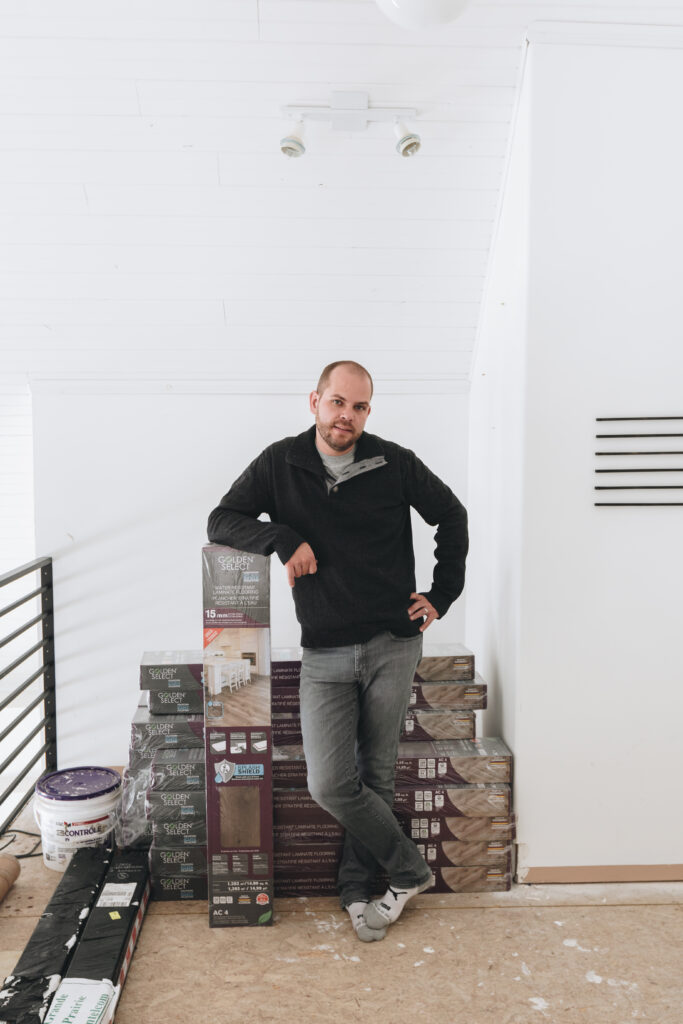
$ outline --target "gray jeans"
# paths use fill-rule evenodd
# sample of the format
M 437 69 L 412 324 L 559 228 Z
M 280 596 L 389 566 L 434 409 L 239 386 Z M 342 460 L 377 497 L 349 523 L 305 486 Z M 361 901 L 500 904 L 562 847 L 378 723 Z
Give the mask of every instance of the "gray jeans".
M 383 870 L 394 887 L 407 888 L 423 884 L 432 874 L 413 842 L 402 831 L 392 811 L 397 747 L 409 702 L 410 690 L 422 649 L 422 636 L 400 639 L 385 631 L 365 643 L 332 648 L 303 648 L 300 692 L 302 732 L 308 775 L 308 788 L 314 800 L 338 820 L 346 831 L 338 882 L 342 907 L 357 900 L 367 900 L 374 894 L 377 870 Z

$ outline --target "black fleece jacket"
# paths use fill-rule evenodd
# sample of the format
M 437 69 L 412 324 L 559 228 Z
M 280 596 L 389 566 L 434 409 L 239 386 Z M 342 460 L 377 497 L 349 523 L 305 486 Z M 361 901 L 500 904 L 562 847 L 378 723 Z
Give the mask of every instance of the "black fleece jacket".
M 328 492 L 325 469 L 316 448 L 315 426 L 298 436 L 286 438 L 266 448 L 239 477 L 209 516 L 208 540 L 265 556 L 275 552 L 285 564 L 300 544 L 307 541 L 317 558 L 317 573 L 297 578 L 293 589 L 297 617 L 301 625 L 303 647 L 329 647 L 365 642 L 384 629 L 403 637 L 417 635 L 422 620 L 411 622 L 406 612 L 416 585 L 410 511 L 411 505 L 429 525 L 437 526 L 433 585 L 425 595 L 442 617 L 463 590 L 468 539 L 466 510 L 451 490 L 408 449 L 364 432 L 357 442 L 351 474 Z M 265 512 L 272 522 L 257 520 Z

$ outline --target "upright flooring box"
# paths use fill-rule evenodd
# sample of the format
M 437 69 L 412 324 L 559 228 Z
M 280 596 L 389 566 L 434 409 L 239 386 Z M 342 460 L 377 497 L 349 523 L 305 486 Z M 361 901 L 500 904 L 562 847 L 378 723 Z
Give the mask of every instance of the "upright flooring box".
M 269 558 L 219 545 L 208 545 L 203 550 L 204 713 L 206 734 L 207 856 L 209 919 L 211 927 L 272 924 L 273 874 L 271 734 L 270 626 Z

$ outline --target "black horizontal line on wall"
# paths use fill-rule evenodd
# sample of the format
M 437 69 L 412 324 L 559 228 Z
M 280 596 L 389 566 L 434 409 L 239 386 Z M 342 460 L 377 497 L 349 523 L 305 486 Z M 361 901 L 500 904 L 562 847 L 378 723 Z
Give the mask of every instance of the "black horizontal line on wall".
M 598 434 L 594 436 L 599 439 L 635 438 L 652 438 L 675 437 L 683 437 L 683 433 L 650 433 L 644 434 L 640 433 L 638 434 Z
M 667 451 L 599 451 L 595 452 L 595 456 L 638 456 L 661 455 L 683 455 L 683 450 L 679 451 L 669 450 Z
M 675 468 L 664 468 L 650 467 L 644 468 L 615 468 L 595 469 L 595 473 L 603 474 L 606 473 L 617 473 L 621 474 L 628 473 L 667 473 L 672 472 L 683 473 L 683 467 Z
M 594 507 L 683 507 L 683 502 L 595 502 Z
M 595 485 L 594 490 L 598 491 L 611 490 L 609 491 L 620 490 L 646 490 L 655 489 L 659 490 L 670 489 L 679 489 L 683 490 L 683 485 L 625 485 L 599 486 Z
M 683 420 L 683 416 L 634 416 L 632 417 L 596 417 L 596 422 L 624 422 L 653 421 Z

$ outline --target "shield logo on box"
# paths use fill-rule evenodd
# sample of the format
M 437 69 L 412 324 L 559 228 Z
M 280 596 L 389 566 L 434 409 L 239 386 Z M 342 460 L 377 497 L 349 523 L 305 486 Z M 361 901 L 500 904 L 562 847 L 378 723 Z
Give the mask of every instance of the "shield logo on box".
M 229 761 L 225 759 L 216 764 L 216 775 L 215 780 L 218 784 L 220 782 L 227 783 L 234 777 L 236 767 L 235 763 Z

